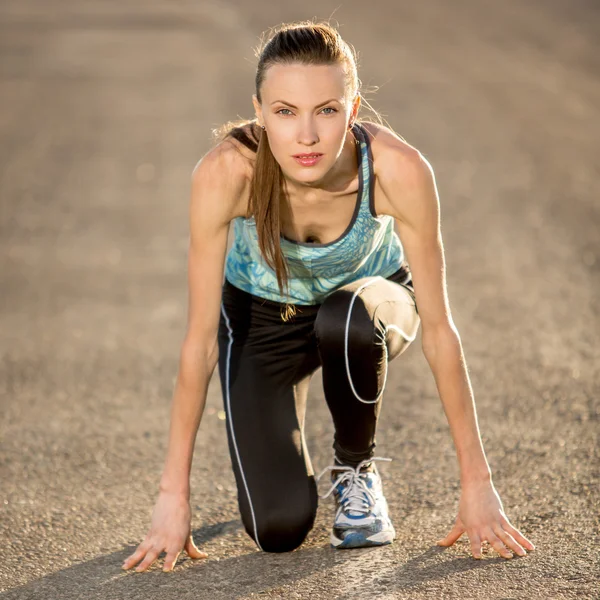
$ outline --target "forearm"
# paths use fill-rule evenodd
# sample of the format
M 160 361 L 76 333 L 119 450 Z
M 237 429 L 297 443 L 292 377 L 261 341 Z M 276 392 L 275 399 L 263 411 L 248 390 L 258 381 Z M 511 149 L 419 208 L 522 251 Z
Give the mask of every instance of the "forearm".
M 485 456 L 479 430 L 474 399 L 459 336 L 451 331 L 445 330 L 438 333 L 430 334 L 423 342 L 424 353 L 433 373 L 437 387 L 450 428 L 457 454 L 460 469 L 461 483 L 491 478 L 491 472 Z
M 160 482 L 160 490 L 183 494 L 189 497 L 189 480 L 196 437 L 205 406 L 208 387 L 216 362 L 216 357 L 212 356 L 200 347 L 186 348 L 182 352 L 179 370 L 171 406 L 168 448 L 163 472 Z

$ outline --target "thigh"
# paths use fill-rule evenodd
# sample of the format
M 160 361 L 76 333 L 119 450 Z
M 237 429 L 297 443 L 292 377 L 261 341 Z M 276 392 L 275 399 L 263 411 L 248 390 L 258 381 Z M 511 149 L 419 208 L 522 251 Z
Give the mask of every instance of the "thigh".
M 420 323 L 416 305 L 414 291 L 410 283 L 400 283 L 378 276 L 372 276 L 359 279 L 340 288 L 352 294 L 349 298 L 348 306 L 347 325 L 350 325 L 352 312 L 358 302 L 368 314 L 373 324 L 375 332 L 386 345 L 388 360 L 391 360 L 404 352 L 416 337 Z
M 313 524 L 317 506 L 317 491 L 305 443 L 301 424 L 307 387 L 306 382 L 310 364 L 310 355 L 293 335 L 285 347 L 277 342 L 269 343 L 261 338 L 256 324 L 250 334 L 240 325 L 239 312 L 235 314 L 235 307 L 222 305 L 222 313 L 219 331 L 219 371 L 224 402 L 229 450 L 237 486 L 240 511 L 245 528 L 261 549 L 278 551 L 297 547 Z M 272 336 L 273 331 L 270 324 L 264 335 Z

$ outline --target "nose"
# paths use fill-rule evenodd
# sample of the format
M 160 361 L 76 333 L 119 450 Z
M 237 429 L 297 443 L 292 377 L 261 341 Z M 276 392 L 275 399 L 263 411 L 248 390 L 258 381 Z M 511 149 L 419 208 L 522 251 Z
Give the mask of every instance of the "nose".
M 299 129 L 297 136 L 299 144 L 306 146 L 312 146 L 319 142 L 319 138 L 315 122 L 307 119 L 300 122 Z

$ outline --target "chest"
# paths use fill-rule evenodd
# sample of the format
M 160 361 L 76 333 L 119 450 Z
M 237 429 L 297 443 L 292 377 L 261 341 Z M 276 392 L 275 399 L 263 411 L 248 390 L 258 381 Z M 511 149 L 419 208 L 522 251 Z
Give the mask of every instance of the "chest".
M 309 200 L 297 201 L 292 198 L 289 202 L 282 202 L 281 209 L 281 232 L 288 240 L 304 243 L 316 243 L 323 244 L 330 243 L 340 237 L 347 228 L 355 213 L 356 206 L 359 201 L 357 186 L 352 186 L 346 193 L 333 195 L 320 194 Z
M 307 201 L 296 201 L 292 198 L 289 203 L 282 203 L 281 210 L 281 233 L 287 240 L 303 243 L 329 244 L 341 238 L 348 230 L 356 218 L 361 202 L 367 207 L 373 206 L 375 215 L 381 214 L 384 207 L 383 193 L 379 188 L 376 178 L 369 190 L 365 190 L 358 180 L 346 192 L 339 194 L 320 194 Z

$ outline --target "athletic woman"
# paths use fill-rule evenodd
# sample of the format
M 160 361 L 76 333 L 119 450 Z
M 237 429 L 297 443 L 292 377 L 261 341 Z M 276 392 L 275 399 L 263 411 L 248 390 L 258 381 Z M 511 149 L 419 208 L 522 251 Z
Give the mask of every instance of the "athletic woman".
M 466 531 L 473 556 L 480 559 L 482 543 L 487 542 L 502 556 L 524 555 L 535 546 L 509 522 L 493 483 L 480 437 L 474 402 L 459 335 L 453 322 L 447 297 L 438 195 L 433 170 L 422 154 L 384 125 L 357 120 L 361 99 L 354 52 L 331 25 L 303 22 L 280 26 L 260 51 L 253 101 L 256 119 L 228 124 L 216 132 L 218 143 L 197 164 L 192 177 L 189 265 L 189 318 L 172 405 L 168 451 L 149 533 L 122 567 L 145 571 L 165 550 L 164 570 L 172 570 L 183 548 L 191 558 L 207 557 L 192 542 L 189 479 L 193 449 L 211 376 L 218 362 L 226 419 L 227 435 L 242 522 L 259 549 L 269 552 L 287 552 L 299 547 L 314 524 L 318 498 L 317 481 L 327 472 L 331 480 L 321 497 L 334 496 L 336 507 L 330 543 L 338 549 L 389 544 L 395 537 L 376 461 L 392 459 L 375 456 L 375 433 L 390 361 L 404 352 L 422 326 L 422 349 L 435 378 L 457 452 L 460 469 L 461 491 L 458 515 L 451 531 L 437 544 L 450 546 Z M 321 367 L 324 391 L 335 429 L 333 463 L 315 477 L 304 439 L 304 419 L 309 378 Z M 235 240 L 226 251 L 231 222 Z

